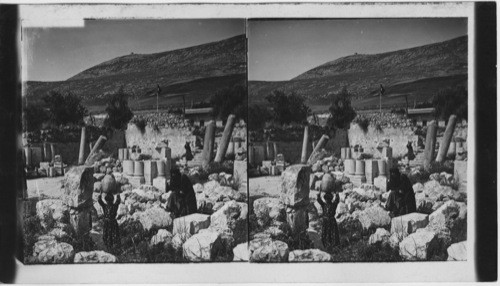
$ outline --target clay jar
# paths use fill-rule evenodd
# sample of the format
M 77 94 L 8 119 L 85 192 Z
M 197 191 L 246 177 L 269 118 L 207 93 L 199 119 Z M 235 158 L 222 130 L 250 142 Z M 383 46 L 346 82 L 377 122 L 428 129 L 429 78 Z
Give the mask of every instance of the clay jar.
M 107 174 L 109 175 L 105 175 L 101 182 L 103 192 L 106 193 L 114 193 L 116 188 L 116 181 L 114 177 L 114 176 Z
M 331 174 L 327 173 L 323 175 L 321 183 L 321 190 L 324 192 L 333 192 L 335 188 L 335 180 L 333 176 Z

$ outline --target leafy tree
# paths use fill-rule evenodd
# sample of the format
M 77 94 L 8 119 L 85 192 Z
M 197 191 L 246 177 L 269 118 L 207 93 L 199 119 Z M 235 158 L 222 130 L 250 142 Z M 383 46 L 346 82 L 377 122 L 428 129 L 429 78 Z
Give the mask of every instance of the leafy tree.
M 74 95 L 70 93 L 63 95 L 60 92 L 53 91 L 44 97 L 43 100 L 47 106 L 49 111 L 49 118 L 51 122 L 57 125 L 75 124 L 79 125 L 83 123 L 84 116 L 86 116 L 88 112 L 86 108 L 81 104 L 81 99 Z
M 242 85 L 236 85 L 231 88 L 226 88 L 218 91 L 211 97 L 210 101 L 210 105 L 213 109 L 213 116 L 222 119 L 226 119 L 230 114 L 234 114 L 238 119 L 242 119 L 247 120 L 247 91 Z
M 459 86 L 455 88 L 450 88 L 441 90 L 434 96 L 432 100 L 432 104 L 435 109 L 435 116 L 441 118 L 448 119 L 450 115 L 455 114 L 458 119 L 467 119 L 468 115 L 468 98 L 467 89 L 463 86 Z
M 282 124 L 288 124 L 293 122 L 298 123 L 303 123 L 307 121 L 307 117 L 310 112 L 310 108 L 304 103 L 304 98 L 300 96 L 293 93 L 286 95 L 282 90 L 276 90 L 266 97 L 266 99 L 270 104 L 272 108 L 273 112 L 273 116 L 276 121 Z
M 331 128 L 336 129 L 348 129 L 352 120 L 356 117 L 356 113 L 351 105 L 351 95 L 345 87 L 344 87 L 341 92 L 337 94 L 332 96 L 332 103 L 329 109 L 330 113 L 330 116 L 327 123 Z
M 24 109 L 23 115 L 24 119 L 23 124 L 23 131 L 28 131 L 30 132 L 38 130 L 43 126 L 43 124 L 47 122 L 49 118 L 49 114 L 43 107 L 38 104 L 28 104 Z
M 117 129 L 124 129 L 132 118 L 133 114 L 128 104 L 127 94 L 124 91 L 122 87 L 116 93 L 112 95 L 107 104 L 106 111 L 108 115 L 104 122 L 104 126 L 111 127 Z
M 253 105 L 249 107 L 248 112 L 248 124 L 249 130 L 255 131 L 264 128 L 267 121 L 271 119 L 271 115 L 269 111 L 265 106 L 259 105 Z

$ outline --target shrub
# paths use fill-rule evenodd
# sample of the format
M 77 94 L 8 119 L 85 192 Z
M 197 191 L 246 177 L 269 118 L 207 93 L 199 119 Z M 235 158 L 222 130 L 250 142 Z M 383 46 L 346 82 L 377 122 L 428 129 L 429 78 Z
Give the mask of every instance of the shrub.
M 237 119 L 242 119 L 247 121 L 247 92 L 245 88 L 241 85 L 237 85 L 231 88 L 226 88 L 218 91 L 212 96 L 210 100 L 210 104 L 213 109 L 213 116 L 217 118 L 226 119 L 230 114 L 234 114 Z
M 145 119 L 143 118 L 134 118 L 132 121 L 132 122 L 139 130 L 142 134 L 144 134 L 146 130 L 146 126 L 147 124 Z
M 449 88 L 448 89 L 440 90 L 432 99 L 432 103 L 435 109 L 435 116 L 441 118 L 448 119 L 450 115 L 455 114 L 459 120 L 463 119 L 467 119 L 468 113 L 468 98 L 467 89 L 463 86 L 459 86 L 453 89 Z
M 274 90 L 270 95 L 266 96 L 266 100 L 270 103 L 273 111 L 273 119 L 282 124 L 299 123 L 304 123 L 307 121 L 307 117 L 310 112 L 310 108 L 304 103 L 304 98 L 300 96 L 293 93 L 286 95 L 283 91 L 279 90 Z
M 111 127 L 117 129 L 125 129 L 128 123 L 132 118 L 133 114 L 128 104 L 127 96 L 123 90 L 121 87 L 116 93 L 112 95 L 107 104 L 106 111 L 108 115 L 103 124 L 107 127 Z
M 253 105 L 249 107 L 248 112 L 248 124 L 249 130 L 259 130 L 265 127 L 266 122 L 270 120 L 271 119 L 271 115 L 267 107 L 260 105 Z
M 49 118 L 52 123 L 58 125 L 75 124 L 79 125 L 83 124 L 83 118 L 87 115 L 88 111 L 81 103 L 81 99 L 74 95 L 70 93 L 63 95 L 60 93 L 54 91 L 43 97 L 43 100 L 47 106 L 49 111 Z
M 352 121 L 356 117 L 356 113 L 351 105 L 351 95 L 345 87 L 344 87 L 341 92 L 337 94 L 332 96 L 332 103 L 329 109 L 330 113 L 330 117 L 328 118 L 327 123 L 332 129 L 347 129 Z
M 48 121 L 49 117 L 48 113 L 42 106 L 35 104 L 28 104 L 24 107 L 23 114 L 24 118 L 23 123 L 23 132 L 30 131 L 35 131 L 41 129 L 44 123 Z
M 366 134 L 368 131 L 369 124 L 370 124 L 368 119 L 366 118 L 361 119 L 357 120 L 356 124 L 360 127 L 362 131 Z

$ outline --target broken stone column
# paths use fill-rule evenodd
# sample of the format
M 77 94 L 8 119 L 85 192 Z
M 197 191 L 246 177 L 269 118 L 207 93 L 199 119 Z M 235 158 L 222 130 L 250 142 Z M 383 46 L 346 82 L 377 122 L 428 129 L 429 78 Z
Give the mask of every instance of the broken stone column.
M 212 119 L 206 126 L 205 133 L 203 149 L 202 156 L 202 164 L 203 168 L 207 168 L 212 160 L 212 155 L 215 142 L 215 123 Z
M 162 192 L 166 191 L 167 174 L 166 173 L 166 161 L 164 160 L 157 160 L 156 163 L 158 176 L 152 180 L 152 185 L 156 188 Z M 170 170 L 167 175 L 170 176 Z
M 157 177 L 158 173 L 157 172 L 157 165 L 156 161 L 146 160 L 148 161 L 144 161 L 144 173 L 145 183 L 149 185 L 153 185 L 153 179 Z
M 243 191 L 246 192 L 247 190 L 247 161 L 235 160 L 234 162 L 233 173 L 233 177 L 236 182 L 239 182 L 239 191 Z
M 86 128 L 84 127 L 82 127 L 81 132 L 81 138 L 79 152 L 78 163 L 79 165 L 83 165 L 85 161 L 84 162 L 85 158 L 84 156 L 85 154 L 86 136 Z
M 46 143 L 43 143 L 43 152 L 44 162 L 51 162 L 52 160 L 52 156 L 50 146 L 50 144 Z
M 26 166 L 31 166 L 32 164 L 32 158 L 31 151 L 30 147 L 26 147 L 24 148 L 25 160 Z
M 279 154 L 278 151 L 278 146 L 276 142 L 273 142 L 273 148 L 275 157 Z
M 452 141 L 453 142 L 450 142 L 449 148 L 447 154 L 447 156 L 455 156 L 456 152 L 456 142 Z
M 308 227 L 307 222 L 307 209 L 309 205 L 309 180 L 311 172 L 310 166 L 302 164 L 290 166 L 283 171 L 281 179 L 282 179 L 282 185 L 280 197 L 281 202 L 286 206 L 287 222 L 295 233 L 305 232 Z
M 344 162 L 344 173 L 347 175 L 354 175 L 355 173 L 355 160 L 351 159 L 346 159 Z
M 235 143 L 233 139 L 231 139 L 231 141 L 229 143 L 228 148 L 226 154 L 226 156 L 230 156 L 235 154 Z
M 457 116 L 452 114 L 449 118 L 448 123 L 443 136 L 436 160 L 436 162 L 441 162 L 445 160 L 447 155 L 449 146 L 454 132 L 457 120 Z
M 390 147 L 383 147 L 382 152 L 382 158 L 385 158 L 392 159 L 392 148 Z
M 355 175 L 362 176 L 366 175 L 365 174 L 365 162 L 362 160 L 356 160 L 356 164 L 355 162 L 356 168 Z
M 308 131 L 309 129 L 307 125 L 304 128 L 304 132 L 302 149 L 301 158 L 301 164 L 306 164 L 307 162 L 307 148 L 309 140 L 309 136 Z
M 276 153 L 275 155 L 274 151 L 274 148 L 272 144 L 272 142 L 267 141 L 266 144 L 266 148 L 267 160 L 275 160 Z
M 170 178 L 171 160 L 171 149 L 168 147 L 163 147 L 161 150 L 161 159 L 164 161 L 165 169 L 164 173 L 166 178 L 168 179 Z
M 313 151 L 310 156 L 307 163 L 310 165 L 311 165 L 315 162 L 312 162 L 312 159 L 315 157 L 316 153 L 320 152 L 326 144 L 328 142 L 329 138 L 327 135 L 323 135 L 319 141 L 315 146 Z
M 248 153 L 248 157 L 249 155 L 248 160 L 249 164 L 252 164 L 253 165 L 255 161 L 254 160 L 254 148 L 253 146 L 249 146 Z
M 91 165 L 94 163 L 92 159 L 93 155 L 101 149 L 107 140 L 107 138 L 106 137 L 101 135 L 93 147 L 85 162 L 85 165 Z
M 141 177 L 145 176 L 144 175 L 144 162 L 142 161 L 134 161 L 134 176 Z
M 93 199 L 92 199 L 94 179 L 93 175 L 94 173 L 93 167 L 84 165 L 82 166 L 77 166 L 72 168 L 66 173 L 63 185 L 63 192 L 61 199 L 66 206 L 70 207 L 70 224 L 72 227 L 78 238 L 89 234 L 92 227 L 91 210 L 93 203 Z
M 123 173 L 128 176 L 133 176 L 134 174 L 134 161 L 130 160 L 124 160 L 122 163 L 123 169 Z
M 232 114 L 230 114 L 227 119 L 226 125 L 221 139 L 219 143 L 219 144 L 216 156 L 214 161 L 219 163 L 223 161 L 231 138 L 236 120 L 236 116 Z
M 377 160 L 367 159 L 369 160 L 365 160 L 365 174 L 367 183 L 372 184 L 374 183 L 374 177 L 375 179 L 378 175 L 378 162 Z
M 42 148 L 40 147 L 31 147 L 31 156 L 32 164 L 35 166 L 39 166 L 40 162 L 42 162 Z
M 379 159 L 378 161 L 377 159 L 378 167 L 378 172 L 380 176 L 386 176 L 387 172 L 386 171 L 386 164 L 385 160 L 381 159 Z
M 254 146 L 254 157 L 253 159 L 255 164 L 260 165 L 265 159 L 265 150 L 264 146 L 260 145 L 256 146 Z
M 52 158 L 51 161 L 54 162 L 56 153 L 55 146 L 52 142 L 50 145 L 51 154 Z
M 436 139 L 437 131 L 437 127 L 435 121 L 432 121 L 427 127 L 426 143 L 424 153 L 424 167 L 427 171 L 429 169 L 430 165 L 434 158 Z

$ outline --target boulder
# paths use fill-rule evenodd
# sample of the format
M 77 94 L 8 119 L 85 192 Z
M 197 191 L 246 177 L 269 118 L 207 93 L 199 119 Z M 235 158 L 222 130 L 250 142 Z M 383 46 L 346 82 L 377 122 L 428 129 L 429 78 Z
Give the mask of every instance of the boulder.
M 329 253 L 322 251 L 318 249 L 308 249 L 304 250 L 295 250 L 290 252 L 289 255 L 288 261 L 291 262 L 327 262 L 332 261 L 332 257 Z
M 167 244 L 171 242 L 173 237 L 172 233 L 171 233 L 165 229 L 159 229 L 157 233 L 151 238 L 150 245 L 153 246 L 160 244 Z
M 273 241 L 270 239 L 264 239 L 266 240 L 261 240 L 258 247 L 255 247 L 255 243 L 253 246 L 251 243 L 250 254 L 250 262 L 288 262 L 289 250 L 288 245 L 284 242 L 277 240 Z
M 69 222 L 69 208 L 61 200 L 53 199 L 44 199 L 46 200 L 41 200 L 36 203 L 36 211 L 37 215 L 40 220 L 42 227 L 46 228 L 50 228 L 59 221 L 65 223 Z
M 92 207 L 90 208 L 74 209 L 70 209 L 70 211 L 69 220 L 75 234 L 79 237 L 83 236 L 89 233 L 92 227 L 92 214 L 91 216 Z
M 234 249 L 233 247 L 233 252 L 234 258 L 233 256 L 233 261 L 247 261 L 249 260 L 249 256 L 248 243 L 246 242 L 244 243 L 238 244 Z
M 387 190 L 387 177 L 385 176 L 379 176 L 375 178 L 374 179 L 374 185 L 382 192 L 386 192 Z
M 411 234 L 402 240 L 399 244 L 399 252 L 400 256 L 408 260 L 428 260 L 438 250 L 439 246 L 435 232 L 421 229 L 416 232 Z
M 136 212 L 133 214 L 133 218 L 139 221 L 142 225 L 145 230 L 168 228 L 172 226 L 173 221 L 171 213 L 166 211 L 159 207 L 153 207 L 141 212 Z
M 75 255 L 74 259 L 74 263 L 114 263 L 118 262 L 117 258 L 113 255 L 109 253 L 99 250 L 100 251 L 79 252 Z
M 61 199 L 66 205 L 72 207 L 77 208 L 85 204 L 90 200 L 92 200 L 92 196 L 94 188 L 94 168 L 87 166 L 75 166 L 70 169 L 65 175 L 63 186 L 63 193 Z
M 428 215 L 414 212 L 416 213 L 412 213 L 392 218 L 391 223 L 391 233 L 396 233 L 401 237 L 405 237 L 412 233 L 416 232 L 417 229 L 421 228 L 425 228 L 428 224 L 429 220 L 428 219 Z
M 376 228 L 389 226 L 391 219 L 389 215 L 389 212 L 379 206 L 374 206 L 365 209 L 365 210 L 360 212 L 357 218 L 361 223 L 364 230 L 374 229 Z
M 100 193 L 102 190 L 102 182 L 100 181 L 98 181 L 94 183 L 93 187 L 93 191 L 96 193 Z
M 423 192 L 421 192 L 415 194 L 416 205 L 417 207 L 417 212 L 423 213 L 425 214 L 429 214 L 433 212 L 433 206 L 435 202 L 433 201 L 429 198 L 427 198 Z
M 324 245 L 322 241 L 321 234 L 320 236 L 319 232 L 312 228 L 308 228 L 307 231 L 307 235 L 310 240 L 311 241 L 314 248 L 317 249 L 324 251 L 325 249 Z
M 424 190 L 424 185 L 421 183 L 417 183 L 413 185 L 413 190 L 415 194 L 420 193 L 422 193 Z
M 463 241 L 467 239 L 467 207 L 465 203 L 457 202 L 451 200 L 447 201 L 429 216 L 429 223 L 428 228 L 436 232 L 443 247 L 448 247 L 451 243 Z
M 204 185 L 204 190 L 203 192 L 208 199 L 213 202 L 217 202 L 222 201 L 229 200 L 244 201 L 245 199 L 244 195 L 228 186 L 222 186 L 215 181 L 210 181 Z M 209 184 L 210 182 L 214 182 L 214 184 Z
M 253 205 L 253 210 L 258 220 L 259 225 L 263 226 L 263 227 L 271 225 L 279 221 L 284 222 L 286 219 L 286 210 L 285 205 L 283 205 L 279 199 L 275 198 L 267 197 L 254 200 Z
M 321 181 L 321 190 L 324 192 L 333 192 L 335 188 L 335 180 L 333 176 L 331 174 L 327 173 L 323 175 Z
M 210 232 L 206 232 L 198 233 L 189 238 L 182 246 L 183 250 L 183 257 L 189 261 L 197 262 L 206 261 L 214 261 L 220 251 L 222 251 L 223 246 L 221 241 L 220 234 L 216 232 Z
M 280 198 L 283 203 L 288 206 L 295 207 L 307 206 L 309 203 L 309 180 L 311 169 L 308 165 L 299 164 L 290 166 L 284 170 L 281 177 L 282 183 Z
M 33 247 L 33 255 L 37 263 L 48 263 L 52 264 L 65 263 L 72 263 L 75 253 L 73 248 L 70 244 L 62 242 L 58 242 L 54 239 L 46 239 L 44 240 L 40 240 L 35 243 Z
M 105 174 L 103 173 L 94 173 L 94 176 L 93 174 L 95 181 L 101 181 L 105 176 Z
M 448 257 L 447 261 L 466 261 L 467 259 L 467 241 L 461 241 L 463 242 L 455 243 L 453 244 L 448 247 L 447 251 Z
M 196 193 L 203 193 L 204 189 L 203 185 L 199 183 L 198 183 L 194 185 L 193 184 L 193 188 L 195 192 Z
M 191 236 L 189 233 L 178 233 L 174 235 L 171 240 L 171 245 L 172 245 L 174 249 L 178 250 L 181 249 L 183 245 Z
M 248 234 L 247 219 L 248 211 L 248 207 L 246 203 L 240 203 L 233 200 L 225 203 L 223 207 L 218 210 L 210 216 L 210 226 L 219 228 L 224 229 L 229 229 L 232 231 L 235 243 L 240 243 L 248 240 Z
M 369 239 L 368 243 L 372 245 L 375 244 L 382 244 L 389 243 L 389 241 L 391 234 L 387 230 L 382 228 L 378 228 L 375 232 L 375 233 L 370 236 Z
M 187 233 L 193 235 L 197 233 L 202 229 L 208 228 L 210 225 L 210 215 L 196 213 L 174 219 L 173 226 L 173 234 L 183 233 Z

